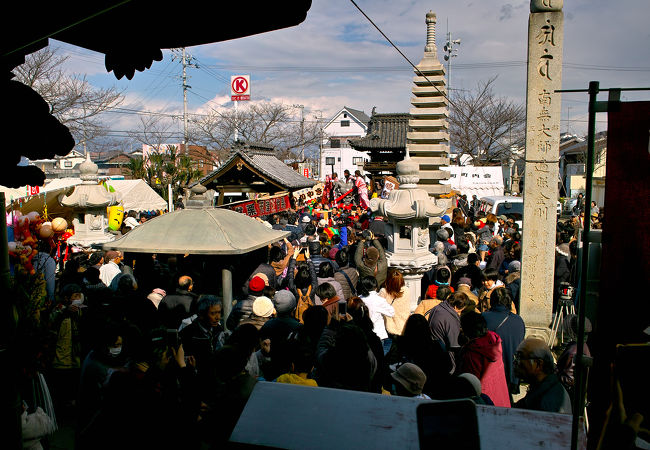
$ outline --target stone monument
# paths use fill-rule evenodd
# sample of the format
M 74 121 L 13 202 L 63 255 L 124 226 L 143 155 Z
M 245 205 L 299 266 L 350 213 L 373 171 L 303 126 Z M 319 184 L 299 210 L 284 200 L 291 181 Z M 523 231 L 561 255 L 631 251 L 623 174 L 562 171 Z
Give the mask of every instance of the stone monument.
M 436 14 L 430 11 L 426 14 L 427 38 L 423 58 L 417 66 L 413 82 L 409 126 L 406 148 L 410 153 L 413 161 L 419 165 L 420 177 L 418 187 L 426 191 L 429 196 L 436 197 L 450 192 L 450 185 L 441 184 L 440 181 L 449 179 L 449 172 L 440 169 L 440 166 L 449 166 L 449 150 L 448 111 L 447 91 L 444 66 L 438 60 L 435 37 Z
M 79 165 L 81 176 L 82 184 L 75 187 L 71 195 L 64 197 L 61 201 L 62 205 L 73 208 L 74 216 L 73 223 L 75 234 L 68 239 L 68 244 L 83 247 L 89 247 L 93 244 L 105 243 L 114 240 L 116 236 L 107 231 L 108 222 L 107 207 L 118 204 L 118 197 L 116 193 L 108 192 L 104 186 L 98 184 L 98 166 L 90 160 L 88 154 L 86 160 Z
M 421 282 L 422 274 L 430 269 L 437 261 L 433 254 L 429 251 L 429 221 L 433 218 L 438 218 L 444 213 L 444 209 L 436 205 L 425 190 L 418 188 L 419 174 L 418 163 L 411 159 L 407 148 L 405 159 L 397 163 L 396 169 L 399 188 L 391 190 L 388 199 L 373 198 L 370 202 L 370 209 L 387 218 L 386 233 L 388 244 L 386 254 L 389 267 L 399 269 L 404 275 L 405 282 L 410 295 L 411 312 L 415 310 L 421 295 Z
M 547 340 L 550 336 L 549 326 L 552 316 L 556 219 L 556 206 L 558 191 L 558 171 L 561 106 L 561 94 L 554 92 L 561 88 L 563 35 L 563 0 L 532 0 L 530 4 L 528 47 L 525 168 L 522 265 L 521 284 L 521 315 L 526 323 L 528 335 L 536 335 Z

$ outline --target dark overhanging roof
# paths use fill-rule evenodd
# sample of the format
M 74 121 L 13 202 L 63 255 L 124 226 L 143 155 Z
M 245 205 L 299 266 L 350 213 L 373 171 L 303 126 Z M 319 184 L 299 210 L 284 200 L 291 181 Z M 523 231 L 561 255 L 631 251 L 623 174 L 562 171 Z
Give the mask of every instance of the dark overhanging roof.
M 318 183 L 314 180 L 308 179 L 297 172 L 276 157 L 273 147 L 261 144 L 249 144 L 244 147 L 240 147 L 235 149 L 227 160 L 215 170 L 197 182 L 207 187 L 208 185 L 228 172 L 235 166 L 238 159 L 245 163 L 251 171 L 270 181 L 270 182 L 287 190 L 296 190 L 311 187 Z
M 409 113 L 384 113 L 382 114 L 373 114 L 371 118 L 366 136 L 360 139 L 354 140 L 349 140 L 350 144 L 354 149 L 358 150 L 405 149 L 410 115 Z

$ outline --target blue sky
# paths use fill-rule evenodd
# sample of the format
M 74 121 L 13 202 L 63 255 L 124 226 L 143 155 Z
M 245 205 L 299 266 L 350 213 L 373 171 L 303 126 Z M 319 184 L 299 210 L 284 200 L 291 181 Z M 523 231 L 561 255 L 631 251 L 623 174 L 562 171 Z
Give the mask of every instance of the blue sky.
M 375 105 L 378 112 L 407 112 L 409 107 L 412 72 L 406 63 L 348 0 L 314 0 L 306 20 L 295 27 L 231 41 L 187 48 L 199 68 L 189 69 L 191 91 L 188 97 L 190 113 L 202 113 L 211 108 L 230 108 L 228 83 L 231 75 L 251 74 L 252 101 L 270 101 L 304 105 L 307 120 L 322 114 L 326 119 L 344 105 L 369 112 Z M 451 89 L 473 89 L 478 82 L 497 76 L 494 93 L 525 103 L 527 28 L 529 1 L 466 0 L 416 1 L 358 0 L 360 6 L 416 65 L 421 58 L 426 37 L 425 13 L 432 9 L 437 15 L 436 39 L 440 61 L 447 30 L 462 41 L 451 67 Z M 563 89 L 587 88 L 589 80 L 599 80 L 602 87 L 649 87 L 650 81 L 650 29 L 647 25 L 650 9 L 649 0 L 565 0 Z M 102 87 L 116 85 L 126 91 L 122 108 L 182 114 L 181 66 L 169 50 L 164 52 L 164 60 L 130 80 L 118 80 L 104 70 L 103 55 L 53 41 L 69 56 L 68 70 L 86 75 L 92 84 Z M 587 96 L 583 94 L 564 94 L 562 110 L 562 131 L 569 130 L 578 134 L 586 133 Z M 113 114 L 106 115 L 106 122 L 114 131 L 137 128 L 138 114 Z M 624 100 L 650 100 L 650 92 L 623 95 Z M 598 115 L 598 129 L 605 129 L 606 115 Z

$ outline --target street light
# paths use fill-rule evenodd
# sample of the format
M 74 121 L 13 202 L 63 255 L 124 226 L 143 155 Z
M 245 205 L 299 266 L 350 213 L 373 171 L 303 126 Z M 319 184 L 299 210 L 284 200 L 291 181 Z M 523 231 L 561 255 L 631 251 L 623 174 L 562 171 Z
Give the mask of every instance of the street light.
M 301 141 L 302 146 L 301 149 L 300 161 L 303 162 L 304 158 L 304 105 L 298 104 L 293 104 L 292 107 L 295 108 L 300 108 L 301 112 L 301 125 L 300 129 L 301 129 L 300 135 Z

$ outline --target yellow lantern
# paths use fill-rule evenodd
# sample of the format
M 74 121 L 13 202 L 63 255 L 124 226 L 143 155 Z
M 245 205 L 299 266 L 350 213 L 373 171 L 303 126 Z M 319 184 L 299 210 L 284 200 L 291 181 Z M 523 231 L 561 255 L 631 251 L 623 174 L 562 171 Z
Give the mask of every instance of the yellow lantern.
M 108 226 L 110 230 L 117 231 L 121 229 L 122 223 L 124 215 L 124 209 L 122 205 L 117 205 L 109 207 Z

